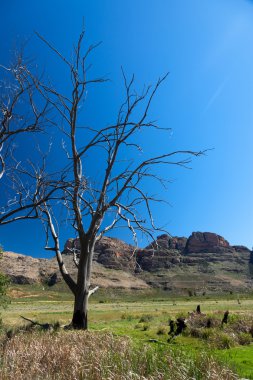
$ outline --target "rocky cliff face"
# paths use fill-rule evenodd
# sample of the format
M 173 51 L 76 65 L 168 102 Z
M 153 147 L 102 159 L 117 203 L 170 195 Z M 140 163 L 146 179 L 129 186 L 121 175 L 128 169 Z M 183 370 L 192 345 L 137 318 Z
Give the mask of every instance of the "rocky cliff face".
M 158 237 L 156 241 L 144 249 L 138 251 L 136 257 L 139 268 L 138 270 L 140 278 L 145 279 L 150 286 L 155 287 L 159 287 L 169 291 L 185 293 L 191 292 L 191 294 L 195 293 L 218 292 L 222 291 L 231 292 L 252 291 L 253 287 L 253 271 L 252 267 L 253 259 L 253 253 L 247 248 L 243 246 L 231 246 L 222 236 L 208 232 L 194 232 L 188 239 L 182 238 L 172 238 L 167 235 L 162 235 Z
M 134 251 L 134 247 L 118 239 L 114 238 L 103 237 L 100 241 L 96 243 L 95 247 L 95 251 L 94 260 L 107 268 L 114 269 L 122 269 L 131 271 L 134 270 L 135 264 L 135 260 L 133 255 Z M 63 253 L 67 255 L 72 255 L 73 250 L 76 250 L 78 254 L 80 248 L 79 239 L 68 239 L 65 244 Z
M 95 245 L 95 250 L 92 283 L 104 287 L 116 287 L 141 289 L 149 287 L 157 287 L 175 292 L 187 293 L 191 289 L 198 292 L 214 291 L 248 291 L 253 289 L 252 275 L 253 254 L 249 249 L 243 246 L 232 246 L 222 237 L 216 234 L 208 232 L 194 232 L 188 239 L 184 237 L 174 237 L 164 234 L 158 237 L 157 240 L 143 249 L 138 249 L 134 254 L 134 247 L 118 239 L 105 237 Z M 8 274 L 16 284 L 41 282 L 53 285 L 61 279 L 55 259 L 50 260 L 36 259 L 26 256 L 5 252 L 0 263 L 2 271 Z M 73 249 L 78 253 L 79 247 L 79 239 L 68 239 L 63 250 L 64 260 L 71 274 L 75 277 L 76 271 L 72 258 Z
M 185 253 L 190 254 L 190 253 L 211 252 L 217 252 L 217 253 L 226 251 L 227 249 L 231 248 L 228 242 L 221 236 L 214 233 L 207 232 L 201 233 L 203 232 L 193 232 L 191 236 L 188 239 L 185 248 Z
M 213 262 L 217 261 L 222 262 L 229 260 L 236 261 L 236 258 L 247 261 L 250 260 L 250 250 L 243 246 L 232 246 L 221 236 L 214 233 L 206 232 L 193 232 L 191 236 L 188 239 L 184 237 L 171 237 L 165 234 L 158 237 L 156 241 L 149 245 L 144 249 L 137 251 L 137 262 L 142 269 L 144 270 L 153 272 L 165 268 L 170 268 L 177 265 L 182 267 L 183 264 L 194 265 L 201 264 L 204 260 L 208 262 Z
M 163 234 L 163 235 L 158 236 L 157 240 L 149 245 L 145 248 L 146 250 L 151 249 L 157 249 L 158 246 L 161 249 L 170 249 L 168 250 L 175 249 L 181 251 L 183 251 L 187 243 L 187 238 L 185 237 L 173 237 L 167 234 Z

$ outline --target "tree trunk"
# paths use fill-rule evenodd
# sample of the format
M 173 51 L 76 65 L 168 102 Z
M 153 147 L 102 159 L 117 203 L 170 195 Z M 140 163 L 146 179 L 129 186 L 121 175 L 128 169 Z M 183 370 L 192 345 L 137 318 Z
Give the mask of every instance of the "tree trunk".
M 88 329 L 88 298 L 89 290 L 84 287 L 82 288 L 84 289 L 77 289 L 77 293 L 75 296 L 74 313 L 73 311 L 72 326 L 76 329 Z
M 91 273 L 91 268 L 94 250 L 94 242 L 92 241 L 87 244 L 83 244 L 80 248 L 80 256 L 78 268 L 77 281 L 77 285 L 75 294 L 74 313 L 73 311 L 72 326 L 76 329 L 88 329 L 88 304 L 90 283 Z

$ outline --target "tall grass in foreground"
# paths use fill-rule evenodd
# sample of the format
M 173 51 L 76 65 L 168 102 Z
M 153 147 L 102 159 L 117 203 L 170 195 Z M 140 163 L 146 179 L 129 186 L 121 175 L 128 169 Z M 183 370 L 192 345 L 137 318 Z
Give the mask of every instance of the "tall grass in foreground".
M 179 351 L 171 350 L 167 345 L 153 344 L 143 344 L 142 348 L 134 346 L 129 338 L 116 337 L 109 333 L 101 333 L 74 331 L 61 331 L 57 332 L 32 332 L 20 333 L 9 339 L 3 339 L 1 345 L 0 368 L 0 380 L 66 380 L 153 380 L 171 379 L 176 380 L 226 380 L 239 379 L 230 370 L 204 354 L 200 354 L 193 358 Z

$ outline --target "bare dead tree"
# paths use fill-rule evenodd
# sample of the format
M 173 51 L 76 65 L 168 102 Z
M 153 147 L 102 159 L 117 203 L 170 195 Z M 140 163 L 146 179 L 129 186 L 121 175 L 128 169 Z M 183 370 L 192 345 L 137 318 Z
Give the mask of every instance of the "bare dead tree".
M 105 82 L 104 78 L 87 79 L 88 58 L 96 46 L 91 46 L 82 54 L 84 31 L 80 35 L 71 60 L 65 57 L 43 37 L 38 36 L 61 61 L 68 71 L 72 87 L 69 94 L 64 94 L 51 84 L 47 84 L 33 75 L 27 69 L 26 73 L 44 100 L 56 113 L 59 121 L 58 125 L 63 137 L 62 144 L 68 163 L 63 165 L 60 170 L 52 175 L 41 175 L 40 169 L 33 179 L 40 181 L 43 197 L 34 192 L 35 200 L 29 197 L 37 216 L 44 224 L 47 237 L 46 249 L 55 252 L 61 274 L 75 297 L 72 324 L 74 328 L 88 329 L 88 299 L 98 288 L 91 288 L 92 263 L 95 244 L 105 234 L 117 227 L 127 226 L 137 247 L 138 234 L 143 234 L 153 240 L 155 231 L 160 230 L 155 224 L 152 214 L 152 203 L 162 201 L 147 193 L 144 186 L 147 181 L 159 181 L 162 185 L 166 182 L 158 176 L 155 169 L 162 165 L 171 165 L 187 167 L 192 157 L 200 155 L 204 152 L 184 151 L 167 152 L 146 158 L 138 141 L 140 135 L 151 129 L 166 131 L 170 128 L 161 128 L 154 121 L 147 119 L 153 98 L 168 75 L 159 78 L 155 85 L 146 87 L 139 95 L 134 89 L 134 76 L 128 81 L 122 69 L 125 91 L 125 99 L 119 109 L 115 123 L 100 129 L 83 126 L 79 119 L 88 85 Z M 65 211 L 65 217 L 79 239 L 80 248 L 78 256 L 73 250 L 73 258 L 77 268 L 77 280 L 72 279 L 66 268 L 60 247 L 60 229 L 58 221 L 59 203 Z M 85 171 L 90 162 L 86 158 L 99 150 L 102 161 L 99 180 L 87 178 Z M 15 175 L 19 178 L 20 168 L 16 167 Z M 46 173 L 45 166 L 41 173 Z

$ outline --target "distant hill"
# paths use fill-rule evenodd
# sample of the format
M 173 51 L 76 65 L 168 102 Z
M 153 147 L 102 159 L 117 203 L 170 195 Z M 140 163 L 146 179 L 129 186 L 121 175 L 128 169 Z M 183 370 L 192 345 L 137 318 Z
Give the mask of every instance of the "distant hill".
M 101 287 L 108 288 L 136 289 L 159 288 L 169 292 L 192 295 L 197 294 L 204 294 L 216 292 L 249 292 L 253 290 L 253 252 L 243 246 L 232 246 L 222 237 L 214 233 L 206 232 L 194 232 L 189 238 L 181 237 L 171 237 L 165 234 L 161 235 L 151 244 L 144 249 L 139 249 L 134 252 L 134 247 L 118 239 L 106 237 L 102 238 L 96 245 L 95 250 L 92 283 Z M 24 255 L 8 252 L 4 252 L 0 265 L 3 272 L 9 275 L 13 282 L 19 284 L 30 284 L 38 282 L 53 286 L 57 282 L 62 281 L 55 259 L 37 259 Z M 63 253 L 67 268 L 75 276 L 76 269 L 72 257 L 72 250 L 76 251 L 78 256 L 79 243 L 78 239 L 69 239 L 65 245 Z

